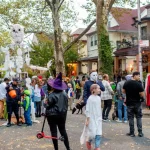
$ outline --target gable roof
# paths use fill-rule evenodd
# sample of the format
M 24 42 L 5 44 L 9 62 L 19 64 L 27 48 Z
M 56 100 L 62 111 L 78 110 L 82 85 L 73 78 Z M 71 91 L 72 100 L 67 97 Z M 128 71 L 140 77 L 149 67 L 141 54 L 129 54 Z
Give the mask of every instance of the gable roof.
M 111 30 L 124 31 L 137 32 L 137 28 L 131 25 L 134 24 L 133 16 L 134 18 L 135 16 L 135 10 L 122 8 L 112 8 L 111 13 L 112 15 L 118 23 L 119 25 L 113 27 L 109 27 L 109 30 Z
M 119 25 L 117 25 L 113 27 L 109 27 L 108 30 L 111 31 L 129 32 L 137 32 L 138 30 L 135 26 L 131 25 L 135 23 L 134 20 L 134 18 L 137 18 L 137 13 L 138 15 L 137 9 L 130 9 L 124 8 L 114 7 L 111 9 L 111 13 L 112 15 L 115 19 Z M 89 35 L 95 32 L 96 32 L 96 28 L 91 29 L 93 30 L 88 31 L 86 35 Z M 141 13 L 146 9 L 148 5 L 141 7 Z
M 77 37 L 79 35 L 87 28 L 78 28 L 78 29 L 71 33 L 71 36 Z M 86 35 L 83 36 L 79 39 L 82 41 L 87 41 L 87 39 Z M 95 27 L 91 27 L 89 31 L 87 32 L 91 32 L 96 29 Z

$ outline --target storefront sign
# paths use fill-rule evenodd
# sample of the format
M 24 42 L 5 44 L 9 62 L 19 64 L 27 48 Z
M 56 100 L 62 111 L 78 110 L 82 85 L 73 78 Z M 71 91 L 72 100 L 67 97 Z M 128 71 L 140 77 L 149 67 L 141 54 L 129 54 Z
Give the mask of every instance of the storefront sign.
M 139 43 L 140 47 L 149 47 L 149 40 L 140 40 Z

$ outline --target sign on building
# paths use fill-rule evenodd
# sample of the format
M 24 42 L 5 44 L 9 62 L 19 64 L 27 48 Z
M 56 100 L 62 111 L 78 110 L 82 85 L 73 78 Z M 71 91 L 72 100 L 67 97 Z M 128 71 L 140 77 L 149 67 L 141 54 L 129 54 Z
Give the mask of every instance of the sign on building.
M 140 40 L 139 43 L 140 47 L 149 47 L 149 40 Z

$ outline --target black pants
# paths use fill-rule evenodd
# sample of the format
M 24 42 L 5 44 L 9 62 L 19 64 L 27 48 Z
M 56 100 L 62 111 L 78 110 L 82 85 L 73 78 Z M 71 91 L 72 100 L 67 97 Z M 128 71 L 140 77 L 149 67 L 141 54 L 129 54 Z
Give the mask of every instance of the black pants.
M 41 101 L 39 102 L 35 102 L 36 106 L 36 115 L 39 116 L 41 115 Z
M 81 89 L 76 89 L 76 99 L 79 99 L 81 95 Z
M 7 102 L 7 107 L 8 119 L 8 123 L 11 123 L 11 116 L 14 111 L 14 115 L 15 114 L 17 121 L 18 124 L 19 122 L 19 107 L 18 102 L 9 102 L 11 103 Z
M 142 132 L 142 112 L 141 103 L 138 103 L 132 106 L 127 106 L 128 117 L 129 121 L 130 133 L 134 133 L 134 116 L 136 116 L 137 124 L 138 132 Z
M 53 137 L 57 137 L 57 126 L 62 137 L 63 136 L 64 138 L 64 143 L 66 147 L 67 150 L 70 150 L 68 138 L 65 126 L 66 119 L 66 115 L 55 115 L 51 116 L 48 116 L 47 118 L 51 133 L 51 134 Z M 57 150 L 58 150 L 58 140 L 53 139 L 54 149 Z
M 104 106 L 102 114 L 103 115 L 103 119 L 108 119 L 109 113 L 111 109 L 112 103 L 112 99 L 108 99 L 110 100 L 104 100 Z

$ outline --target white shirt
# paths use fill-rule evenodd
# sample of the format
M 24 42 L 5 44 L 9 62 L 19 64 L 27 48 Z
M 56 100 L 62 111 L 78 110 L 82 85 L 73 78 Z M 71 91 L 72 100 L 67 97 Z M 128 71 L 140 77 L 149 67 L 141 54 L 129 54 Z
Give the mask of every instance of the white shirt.
M 36 83 L 34 91 L 34 96 L 41 97 L 41 90 Z
M 0 84 L 0 100 L 1 100 L 5 98 L 6 98 L 6 86 L 7 86 L 5 82 L 4 82 Z
M 105 80 L 102 81 L 102 82 L 105 88 L 105 91 L 101 91 L 101 99 L 104 100 L 108 100 L 112 99 L 112 94 L 114 93 L 111 87 L 109 82 Z
M 101 103 L 101 98 L 99 96 L 95 95 L 91 95 L 88 99 L 87 101 L 86 110 L 86 117 L 89 117 L 89 123 L 88 128 L 89 138 L 93 138 L 97 135 L 102 135 L 102 118 Z

